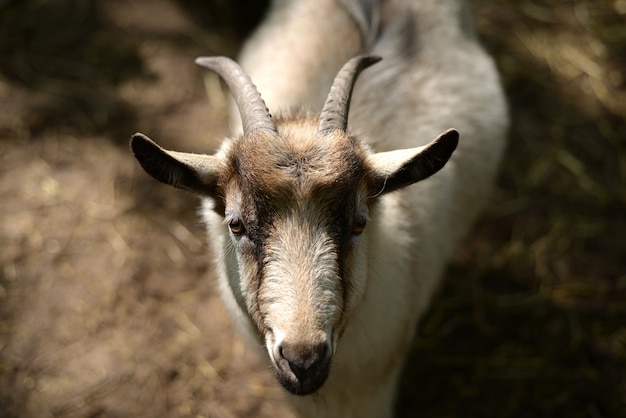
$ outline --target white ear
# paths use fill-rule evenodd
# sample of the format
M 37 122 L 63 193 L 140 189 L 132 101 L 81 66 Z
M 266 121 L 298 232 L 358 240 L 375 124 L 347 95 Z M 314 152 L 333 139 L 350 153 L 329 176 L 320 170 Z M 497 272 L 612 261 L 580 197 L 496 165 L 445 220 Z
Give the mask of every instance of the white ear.
M 183 189 L 189 190 L 204 195 L 215 197 L 219 175 L 223 168 L 224 164 L 220 158 L 213 156 L 169 151 L 162 148 L 145 135 L 138 133 L 131 137 L 130 145 L 134 155 L 146 172 L 161 182 Z
M 368 156 L 368 164 L 371 171 L 370 177 L 373 181 L 372 188 L 379 194 L 387 193 L 420 181 L 434 174 L 442 168 L 447 162 L 456 148 L 458 143 L 459 134 L 456 130 L 451 129 L 441 134 L 426 146 L 378 153 Z

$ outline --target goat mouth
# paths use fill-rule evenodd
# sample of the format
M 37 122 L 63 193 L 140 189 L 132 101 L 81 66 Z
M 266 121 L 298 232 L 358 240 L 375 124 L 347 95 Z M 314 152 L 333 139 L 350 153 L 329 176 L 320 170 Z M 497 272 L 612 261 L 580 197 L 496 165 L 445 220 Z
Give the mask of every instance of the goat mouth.
M 287 362 L 279 361 L 274 366 L 274 373 L 280 384 L 289 392 L 294 395 L 300 396 L 304 396 L 312 394 L 318 391 L 324 384 L 328 378 L 330 367 L 329 360 L 305 370 L 295 367 Z

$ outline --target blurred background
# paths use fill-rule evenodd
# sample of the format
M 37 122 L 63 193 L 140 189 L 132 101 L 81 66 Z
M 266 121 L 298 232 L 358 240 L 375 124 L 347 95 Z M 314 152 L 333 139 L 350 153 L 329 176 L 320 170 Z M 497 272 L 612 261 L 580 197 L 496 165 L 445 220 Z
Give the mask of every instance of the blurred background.
M 205 79 L 192 60 L 198 55 L 236 55 L 243 40 L 262 17 L 268 2 L 249 0 L 0 0 L 0 417 L 290 417 L 272 375 L 236 335 L 215 292 L 206 242 L 193 197 L 156 183 L 139 169 L 127 147 L 129 135 L 139 130 L 160 139 L 162 145 L 192 152 L 211 152 L 228 132 L 226 98 L 217 80 Z M 509 145 L 491 204 L 448 271 L 446 282 L 419 330 L 402 381 L 397 417 L 626 417 L 626 0 L 471 0 L 480 37 L 500 68 L 512 115 Z

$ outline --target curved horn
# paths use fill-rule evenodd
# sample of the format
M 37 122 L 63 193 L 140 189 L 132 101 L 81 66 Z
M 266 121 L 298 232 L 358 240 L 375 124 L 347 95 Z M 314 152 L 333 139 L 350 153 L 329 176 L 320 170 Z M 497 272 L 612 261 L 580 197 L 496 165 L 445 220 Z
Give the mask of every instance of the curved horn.
M 216 73 L 225 81 L 229 88 L 241 115 L 244 136 L 256 130 L 261 130 L 277 134 L 277 130 L 270 114 L 260 94 L 249 77 L 236 62 L 226 57 L 200 57 L 195 60 L 195 63 Z
M 324 134 L 338 129 L 345 132 L 347 126 L 347 120 L 353 88 L 356 81 L 362 70 L 380 61 L 383 58 L 376 56 L 358 56 L 349 60 L 338 73 L 331 88 L 326 101 L 319 117 L 318 134 Z

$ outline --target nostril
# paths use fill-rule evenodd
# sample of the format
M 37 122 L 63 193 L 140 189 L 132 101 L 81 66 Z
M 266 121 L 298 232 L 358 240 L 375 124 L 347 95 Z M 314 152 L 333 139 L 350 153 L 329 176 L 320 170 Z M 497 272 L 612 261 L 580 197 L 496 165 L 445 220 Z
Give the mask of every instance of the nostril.
M 293 361 L 288 361 L 289 367 L 290 369 L 296 377 L 300 380 L 302 380 L 305 376 L 308 369 L 303 368 L 297 363 L 291 362 Z

